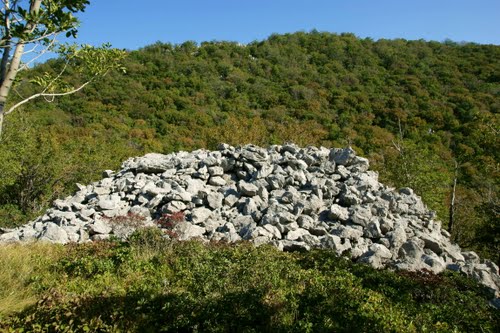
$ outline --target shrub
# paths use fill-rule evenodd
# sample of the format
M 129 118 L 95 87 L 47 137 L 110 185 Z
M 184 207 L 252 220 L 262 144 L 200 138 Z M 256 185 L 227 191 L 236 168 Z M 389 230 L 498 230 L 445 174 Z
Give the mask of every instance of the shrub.
M 165 240 L 163 231 L 156 227 L 147 227 L 145 228 L 141 228 L 136 230 L 129 236 L 128 240 L 132 247 L 149 247 L 153 248 L 157 247 L 162 244 L 164 244 L 166 240 Z
M 185 221 L 185 217 L 184 212 L 180 211 L 179 212 L 175 212 L 171 214 L 165 214 L 163 215 L 158 219 L 156 221 L 159 226 L 166 229 L 165 232 L 166 235 L 173 239 L 177 239 L 179 235 L 173 230 L 177 224 L 178 224 Z
M 107 222 L 111 224 L 129 227 L 135 228 L 139 228 L 144 226 L 147 218 L 139 214 L 131 213 L 133 212 L 128 212 L 127 214 L 123 216 L 123 215 L 111 217 L 107 217 L 105 216 L 103 217 Z
M 175 212 L 171 214 L 165 214 L 163 215 L 158 219 L 156 221 L 161 227 L 169 229 L 173 229 L 177 224 L 182 222 L 185 221 L 185 217 L 184 212 L 180 211 L 179 212 Z
M 177 332 L 182 331 L 215 332 L 414 332 L 495 332 L 499 331 L 500 311 L 490 308 L 486 296 L 476 282 L 454 274 L 431 275 L 425 272 L 403 273 L 376 270 L 366 265 L 359 265 L 338 257 L 331 251 L 313 251 L 305 253 L 285 253 L 266 245 L 257 248 L 250 244 L 205 244 L 197 241 L 175 242 L 166 239 L 159 228 L 149 228 L 136 231 L 127 243 L 101 243 L 69 246 L 64 256 L 53 266 L 51 279 L 41 276 L 47 288 L 40 290 L 37 303 L 1 321 L 0 330 L 23 331 L 112 331 Z

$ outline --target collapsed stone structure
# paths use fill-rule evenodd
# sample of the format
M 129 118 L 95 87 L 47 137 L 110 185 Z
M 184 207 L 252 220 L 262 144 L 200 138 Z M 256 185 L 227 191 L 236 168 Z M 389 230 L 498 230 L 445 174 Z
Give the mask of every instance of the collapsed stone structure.
M 86 186 L 78 184 L 79 190 L 72 196 L 59 200 L 42 216 L 19 228 L 5 231 L 0 236 L 0 242 L 33 240 L 37 239 L 60 243 L 107 239 L 113 236 L 124 239 L 138 226 L 157 225 L 158 218 L 181 212 L 184 221 L 171 221 L 170 232 L 182 240 L 193 238 L 230 241 L 248 240 L 258 245 L 270 243 L 283 250 L 308 250 L 312 248 L 331 249 L 356 261 L 367 263 L 376 268 L 391 268 L 411 270 L 427 269 L 435 273 L 448 269 L 459 271 L 473 277 L 499 295 L 500 279 L 498 266 L 490 260 L 481 260 L 475 252 L 463 251 L 449 240 L 450 235 L 411 189 L 403 188 L 397 191 L 379 183 L 377 173 L 369 170 L 369 161 L 356 155 L 352 149 L 302 148 L 292 144 L 271 146 L 267 149 L 251 145 L 236 148 L 222 143 L 217 151 L 198 150 L 191 152 L 180 152 L 167 155 L 151 154 L 125 161 L 119 172 L 105 171 L 102 180 Z

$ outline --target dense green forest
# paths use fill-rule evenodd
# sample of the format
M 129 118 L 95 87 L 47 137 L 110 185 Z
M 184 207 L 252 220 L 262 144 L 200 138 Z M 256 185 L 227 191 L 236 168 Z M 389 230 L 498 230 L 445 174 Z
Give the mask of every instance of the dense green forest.
M 271 36 L 266 40 L 243 45 L 231 42 L 188 42 L 178 45 L 157 43 L 130 53 L 125 62 L 127 73 L 113 73 L 77 94 L 52 101 L 39 100 L 23 107 L 8 117 L 0 149 L 0 225 L 8 227 L 24 223 L 48 207 L 52 200 L 74 191 L 76 182 L 85 183 L 99 179 L 103 169 L 116 169 L 125 158 L 155 151 L 161 153 L 205 147 L 213 150 L 218 143 L 265 145 L 290 141 L 300 145 L 351 146 L 360 154 L 369 158 L 383 181 L 396 187 L 408 186 L 413 188 L 451 231 L 454 239 L 463 247 L 478 251 L 484 256 L 499 260 L 500 246 L 500 227 L 498 194 L 499 174 L 500 46 L 467 43 L 361 39 L 351 34 L 332 34 L 313 31 Z M 10 103 L 36 90 L 30 78 L 44 72 L 55 72 L 62 64 L 57 60 L 51 60 L 23 74 Z

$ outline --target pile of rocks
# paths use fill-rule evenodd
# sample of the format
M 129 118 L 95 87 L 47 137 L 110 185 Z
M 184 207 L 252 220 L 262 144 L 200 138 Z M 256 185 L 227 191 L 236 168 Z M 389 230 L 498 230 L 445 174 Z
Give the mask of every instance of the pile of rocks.
M 413 191 L 407 187 L 396 191 L 378 182 L 378 173 L 369 170 L 369 161 L 356 155 L 352 149 L 302 148 L 292 144 L 271 146 L 267 149 L 251 145 L 236 148 L 222 143 L 217 151 L 203 150 L 173 153 L 168 155 L 150 154 L 123 162 L 120 172 L 104 171 L 104 179 L 90 185 L 78 185 L 79 189 L 73 196 L 58 201 L 42 216 L 19 228 L 0 234 L 0 241 L 43 240 L 62 243 L 107 239 L 112 236 L 124 239 L 137 227 L 148 225 L 162 227 L 156 222 L 163 216 L 164 221 L 175 215 L 184 217 L 183 221 L 176 220 L 169 224 L 170 234 L 175 234 L 182 240 L 193 238 L 230 241 L 249 240 L 257 245 L 270 243 L 283 250 L 308 250 L 312 248 L 332 249 L 357 261 L 367 263 L 377 268 L 389 267 L 410 270 L 427 269 L 436 273 L 449 269 L 462 272 L 475 278 L 498 294 L 500 287 L 499 269 L 492 261 L 482 260 L 473 252 L 465 252 L 450 242 L 449 235 Z

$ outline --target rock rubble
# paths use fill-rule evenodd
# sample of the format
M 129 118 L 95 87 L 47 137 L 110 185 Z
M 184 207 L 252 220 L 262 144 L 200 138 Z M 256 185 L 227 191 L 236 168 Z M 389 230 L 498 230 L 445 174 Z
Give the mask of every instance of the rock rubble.
M 57 243 L 82 242 L 107 239 L 113 236 L 124 239 L 140 226 L 157 226 L 169 229 L 170 235 L 175 235 L 182 240 L 193 238 L 231 242 L 246 240 L 258 245 L 269 243 L 282 250 L 298 250 L 305 251 L 315 248 L 331 249 L 356 261 L 369 264 L 376 268 L 392 268 L 410 270 L 426 269 L 436 273 L 449 269 L 462 272 L 476 279 L 499 295 L 500 279 L 498 266 L 490 260 L 482 260 L 473 252 L 464 252 L 456 245 L 451 243 L 447 232 L 409 187 L 396 191 L 378 182 L 378 173 L 370 170 L 368 160 L 355 154 L 351 148 L 333 149 L 311 147 L 301 148 L 292 144 L 271 146 L 267 149 L 251 145 L 236 148 L 222 143 L 217 151 L 201 150 L 168 154 L 150 154 L 125 161 L 117 173 L 106 169 L 101 180 L 86 186 L 77 184 L 79 189 L 74 195 L 55 202 L 41 217 L 19 228 L 4 231 L 0 236 L 0 242 L 43 240 Z M 184 219 L 167 221 L 176 214 Z M 166 219 L 167 223 L 157 223 L 162 216 Z

